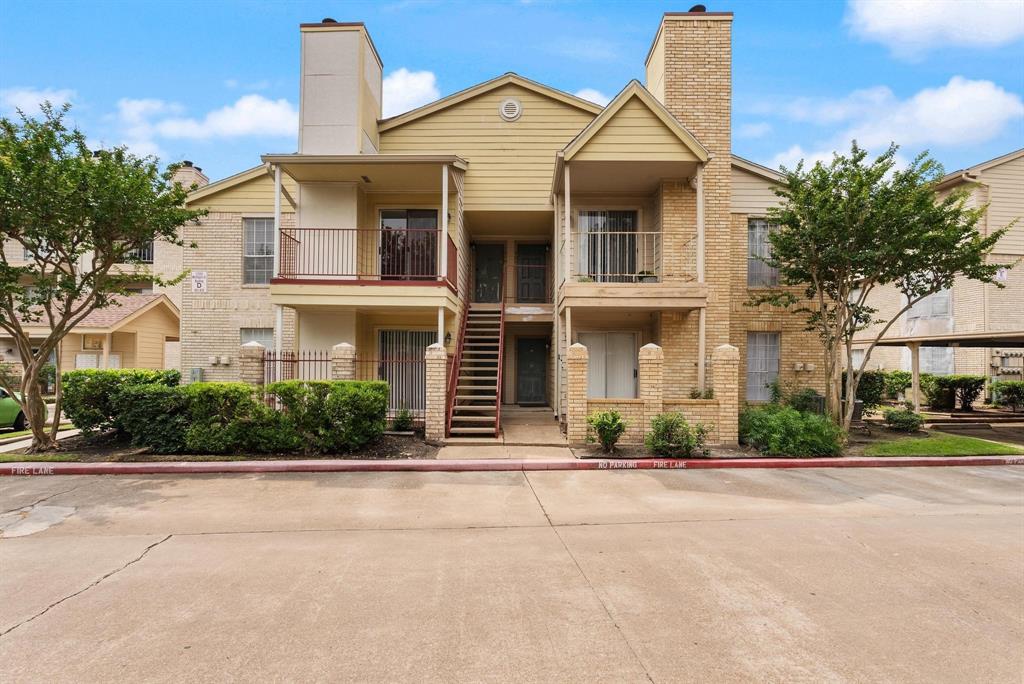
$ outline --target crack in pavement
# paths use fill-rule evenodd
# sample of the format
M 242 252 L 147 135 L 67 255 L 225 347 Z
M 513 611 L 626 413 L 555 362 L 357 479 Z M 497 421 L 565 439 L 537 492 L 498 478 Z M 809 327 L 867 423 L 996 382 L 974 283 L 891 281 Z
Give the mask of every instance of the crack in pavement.
M 30 504 L 16 507 L 11 509 L 0 512 L 0 515 L 2 515 L 18 511 L 33 507 L 58 496 L 72 492 L 82 487 L 85 483 L 81 483 L 67 490 L 48 495 Z
M 44 609 L 38 613 L 16 624 L 0 633 L 0 639 L 16 629 L 40 617 L 55 607 L 70 599 L 82 594 L 92 588 L 98 585 L 110 577 L 126 569 L 130 566 L 140 561 L 155 547 L 162 544 L 171 538 L 174 534 L 168 534 L 163 538 L 149 545 L 135 558 L 107 573 L 98 579 L 81 589 L 50 604 Z
M 553 524 L 544 506 L 536 492 L 530 479 L 525 471 L 523 475 L 537 503 L 547 520 L 549 525 L 590 590 L 592 594 L 602 607 L 607 616 L 640 667 L 648 681 L 654 684 L 654 681 L 647 667 L 613 615 L 608 606 L 599 594 L 590 579 L 584 571 L 579 562 L 566 543 L 559 532 L 557 526 Z

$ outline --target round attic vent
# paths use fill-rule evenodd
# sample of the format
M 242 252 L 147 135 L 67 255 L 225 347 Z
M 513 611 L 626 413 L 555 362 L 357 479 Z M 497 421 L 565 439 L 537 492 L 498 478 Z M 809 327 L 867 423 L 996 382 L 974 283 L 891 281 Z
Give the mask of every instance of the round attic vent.
M 515 121 L 522 115 L 522 106 L 519 100 L 512 98 L 507 98 L 500 103 L 499 108 L 499 113 L 502 118 L 507 121 Z

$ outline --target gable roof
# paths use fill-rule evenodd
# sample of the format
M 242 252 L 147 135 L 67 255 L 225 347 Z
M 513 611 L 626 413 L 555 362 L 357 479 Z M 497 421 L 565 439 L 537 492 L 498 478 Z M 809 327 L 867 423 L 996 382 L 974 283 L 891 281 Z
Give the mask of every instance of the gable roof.
M 962 182 L 969 182 L 976 179 L 968 178 L 968 176 L 974 176 L 986 170 L 1009 162 L 1024 156 L 1024 147 L 1014 151 L 964 169 L 960 169 L 947 174 L 943 177 L 939 183 L 939 189 L 952 186 Z
M 779 172 L 770 168 L 733 154 L 732 161 L 733 166 L 760 177 L 771 182 L 779 182 L 783 179 L 783 175 Z
M 165 294 L 140 294 L 136 295 L 114 295 L 115 305 L 91 311 L 73 328 L 71 332 L 97 332 L 104 333 L 113 332 L 146 313 L 158 307 L 165 307 L 176 319 L 180 318 L 180 311 Z M 49 329 L 49 325 L 41 321 L 22 324 L 28 330 Z
M 191 192 L 186 199 L 186 203 L 190 203 L 228 189 L 235 186 L 249 181 L 268 173 L 268 168 L 264 163 L 236 174 L 208 184 Z
M 507 85 L 512 84 L 553 99 L 595 115 L 602 111 L 601 106 L 565 92 L 526 78 L 512 72 L 509 72 L 498 77 L 463 90 L 431 103 L 396 116 L 384 119 L 379 122 L 378 129 L 381 133 L 403 125 Z
M 634 79 L 608 104 L 600 114 L 572 140 L 565 147 L 562 152 L 565 161 L 571 160 L 602 128 L 606 126 L 627 103 L 636 98 L 647 107 L 682 144 L 702 162 L 706 162 L 710 156 L 708 151 L 650 92 Z

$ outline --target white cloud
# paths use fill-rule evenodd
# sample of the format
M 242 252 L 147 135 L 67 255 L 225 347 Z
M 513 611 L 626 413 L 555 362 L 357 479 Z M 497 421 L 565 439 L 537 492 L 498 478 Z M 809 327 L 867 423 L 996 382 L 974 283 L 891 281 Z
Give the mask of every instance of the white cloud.
M 949 0 L 849 0 L 846 21 L 854 35 L 886 45 L 897 56 L 915 58 L 930 49 L 954 46 L 984 48 L 1004 45 L 1024 36 L 1024 7 L 1019 0 L 972 0 L 968 2 Z
M 736 131 L 736 137 L 743 138 L 761 138 L 768 134 L 773 130 L 771 124 L 767 122 L 758 122 L 740 125 Z
M 887 88 L 882 87 L 853 93 L 849 96 L 835 100 L 819 100 L 810 108 L 783 109 L 780 113 L 785 117 L 799 122 L 842 123 L 844 128 L 809 151 L 797 144 L 780 153 L 772 160 L 775 166 L 781 163 L 790 166 L 803 157 L 809 162 L 830 159 L 834 150 L 847 150 L 851 139 L 856 139 L 863 148 L 878 152 L 894 141 L 903 148 L 920 149 L 933 146 L 957 146 L 978 144 L 998 137 L 1010 126 L 1024 118 L 1024 102 L 1019 95 L 1007 91 L 991 81 L 966 79 L 955 75 L 946 85 L 924 89 L 902 101 Z M 869 101 L 872 106 L 860 106 Z
M 133 99 L 125 98 L 118 101 L 115 121 L 120 137 L 118 144 L 125 145 L 135 154 L 142 156 L 164 156 L 161 148 L 155 140 L 156 132 L 152 121 L 153 117 L 175 115 L 182 111 L 181 105 L 154 98 Z
M 210 112 L 201 120 L 193 118 L 172 118 L 163 120 L 155 124 L 156 131 L 163 137 L 175 138 L 204 139 L 226 137 L 257 136 L 294 136 L 298 129 L 298 111 L 285 99 L 271 100 L 260 95 L 251 94 L 240 97 L 235 103 Z
M 895 99 L 894 93 L 887 86 L 877 86 L 871 88 L 856 90 L 841 98 L 800 97 L 768 103 L 759 103 L 750 109 L 754 113 L 780 115 L 791 120 L 819 125 L 837 124 L 868 115 L 882 107 L 890 106 Z
M 70 89 L 56 89 L 48 88 L 40 89 L 28 87 L 17 87 L 0 90 L 0 109 L 6 114 L 12 114 L 19 109 L 29 117 L 40 112 L 39 107 L 44 101 L 48 101 L 57 108 L 65 103 L 73 102 L 77 95 L 75 91 Z
M 382 108 L 384 117 L 394 116 L 427 104 L 440 98 L 440 94 L 434 73 L 429 71 L 419 71 L 413 72 L 403 67 L 386 76 L 383 80 L 383 99 Z
M 598 90 L 591 88 L 583 88 L 575 93 L 575 96 L 603 106 L 607 105 L 611 98 Z

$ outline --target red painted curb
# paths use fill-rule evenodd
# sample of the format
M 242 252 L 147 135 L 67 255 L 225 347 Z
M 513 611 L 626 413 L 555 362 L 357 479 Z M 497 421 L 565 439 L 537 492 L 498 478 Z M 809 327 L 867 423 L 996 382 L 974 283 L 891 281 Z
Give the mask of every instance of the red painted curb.
M 655 458 L 647 459 L 502 460 L 494 459 L 436 460 L 431 459 L 381 460 L 304 460 L 119 463 L 62 463 L 24 462 L 0 464 L 0 476 L 69 475 L 228 474 L 232 473 L 339 472 L 469 472 L 502 471 L 698 469 L 747 469 L 910 467 L 987 466 L 1024 465 L 1024 456 L 990 456 L 986 457 L 924 457 L 773 459 L 769 458 L 680 460 Z

